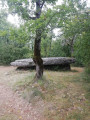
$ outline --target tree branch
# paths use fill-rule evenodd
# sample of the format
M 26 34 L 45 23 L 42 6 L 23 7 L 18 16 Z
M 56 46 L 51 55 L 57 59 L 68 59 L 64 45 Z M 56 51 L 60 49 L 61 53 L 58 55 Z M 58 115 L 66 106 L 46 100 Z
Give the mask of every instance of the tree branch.
M 40 7 L 42 9 L 43 6 L 45 2 L 45 0 L 43 0 L 43 1 Z
M 29 19 L 36 20 L 37 18 L 38 17 L 33 17 L 29 16 Z

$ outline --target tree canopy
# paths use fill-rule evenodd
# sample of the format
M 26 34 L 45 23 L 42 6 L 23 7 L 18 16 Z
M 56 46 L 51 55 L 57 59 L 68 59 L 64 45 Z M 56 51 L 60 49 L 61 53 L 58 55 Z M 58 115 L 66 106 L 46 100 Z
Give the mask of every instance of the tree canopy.
M 0 13 L 1 17 L 0 18 L 0 42 L 9 40 L 8 44 L 12 44 L 20 49 L 26 48 L 24 50 L 26 49 L 26 52 L 20 55 L 21 51 L 20 52 L 17 56 L 19 55 L 21 56 L 16 58 L 20 58 L 31 57 L 33 57 L 34 61 L 38 67 L 36 67 L 38 72 L 36 73 L 40 75 L 38 77 L 42 76 L 43 74 L 43 62 L 40 56 L 44 57 L 53 56 L 57 57 L 59 56 L 76 57 L 77 61 L 77 64 L 82 65 L 89 66 L 90 64 L 89 60 L 90 58 L 90 50 L 89 52 L 90 44 L 89 40 L 90 38 L 90 32 L 89 34 L 90 28 L 90 8 L 87 8 L 86 3 L 81 1 L 82 0 L 63 0 L 63 3 L 60 5 L 55 5 L 56 0 L 32 0 L 31 2 L 28 0 L 4 0 L 3 2 L 4 4 L 8 3 L 10 13 L 14 14 L 18 14 L 24 21 L 24 24 L 20 25 L 20 27 L 18 28 L 13 28 L 12 25 L 8 24 L 6 21 L 5 13 L 4 12 Z M 55 35 L 54 29 L 55 31 L 58 27 L 59 31 L 57 38 Z M 53 5 L 53 9 L 52 9 L 45 7 L 49 4 Z M 12 58 L 8 63 L 13 60 Z M 41 49 L 40 47 L 41 44 Z M 38 70 L 39 67 L 39 72 Z

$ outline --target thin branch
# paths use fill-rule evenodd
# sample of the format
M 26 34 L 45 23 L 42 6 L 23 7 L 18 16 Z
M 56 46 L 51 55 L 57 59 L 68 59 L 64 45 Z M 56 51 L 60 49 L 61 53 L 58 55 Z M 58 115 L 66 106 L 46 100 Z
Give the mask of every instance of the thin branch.
M 55 12 L 50 18 L 44 28 L 43 28 L 41 33 L 43 33 L 43 32 L 45 29 L 49 24 L 53 18 L 56 14 Z M 61 25 L 61 27 L 62 27 L 62 26 Z
M 36 17 L 30 17 L 29 15 L 29 19 L 36 20 L 38 18 Z
M 44 0 L 40 7 L 42 9 L 43 6 L 45 2 L 45 0 Z

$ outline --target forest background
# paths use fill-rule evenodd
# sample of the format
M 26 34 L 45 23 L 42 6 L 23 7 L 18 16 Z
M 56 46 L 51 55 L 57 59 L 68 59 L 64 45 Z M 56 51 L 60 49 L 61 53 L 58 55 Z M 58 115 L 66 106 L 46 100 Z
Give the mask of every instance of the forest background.
M 90 9 L 87 5 L 85 1 L 83 2 L 79 0 L 73 0 L 67 1 L 69 0 L 63 0 L 63 1 L 61 5 L 51 4 L 48 5 L 52 6 L 51 8 L 47 6 L 47 2 L 45 5 L 41 16 L 38 20 L 32 21 L 34 20 L 26 20 L 19 17 L 19 21 L 20 23 L 18 27 L 10 23 L 7 19 L 10 13 L 10 11 L 8 11 L 8 7 L 5 7 L 5 3 L 4 6 L 2 1 L 0 1 L 0 3 L 3 8 L 1 6 L 0 12 L 0 64 L 7 65 L 8 65 L 13 61 L 17 59 L 30 58 L 34 57 L 33 56 L 34 44 L 35 34 L 35 30 L 39 27 L 44 28 L 42 35 L 41 46 L 41 56 L 44 57 L 75 57 L 77 61 L 74 65 L 75 66 L 85 66 L 88 70 L 89 72 L 90 64 Z M 58 32 L 57 36 L 55 31 L 59 31 Z M 24 10 L 24 17 L 26 15 Z M 17 14 L 13 12 L 12 14 Z M 23 8 L 25 7 L 23 4 Z M 6 5 L 7 6 L 7 2 Z

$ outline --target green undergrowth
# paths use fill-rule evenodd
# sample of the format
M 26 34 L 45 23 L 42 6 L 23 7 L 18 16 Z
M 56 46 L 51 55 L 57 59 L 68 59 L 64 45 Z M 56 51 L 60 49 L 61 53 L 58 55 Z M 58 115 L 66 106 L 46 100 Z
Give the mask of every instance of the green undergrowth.
M 33 81 L 34 75 L 33 73 L 32 76 L 28 76 L 25 78 L 15 83 L 14 89 L 20 93 L 22 97 L 35 106 L 35 105 L 39 107 L 37 108 L 40 109 L 47 120 L 89 120 L 90 118 L 89 113 L 89 109 L 90 101 L 89 103 L 90 97 L 89 95 L 90 91 L 90 86 L 89 77 L 84 71 L 83 73 L 83 68 L 78 68 L 74 67 L 71 71 L 63 72 L 64 71 L 59 72 L 55 71 L 45 71 L 44 74 L 44 78 L 43 76 L 42 80 L 38 80 L 37 82 Z M 41 104 L 43 103 L 43 108 L 41 108 Z
M 90 102 L 90 74 L 86 72 L 82 75 L 83 85 L 83 87 L 86 91 L 86 95 L 85 95 L 87 99 L 89 99 Z
M 82 85 L 83 89 L 86 91 L 85 96 L 86 98 L 90 100 L 90 74 L 87 72 L 86 71 L 82 72 L 78 77 L 75 77 L 73 81 L 78 83 L 78 84 Z

